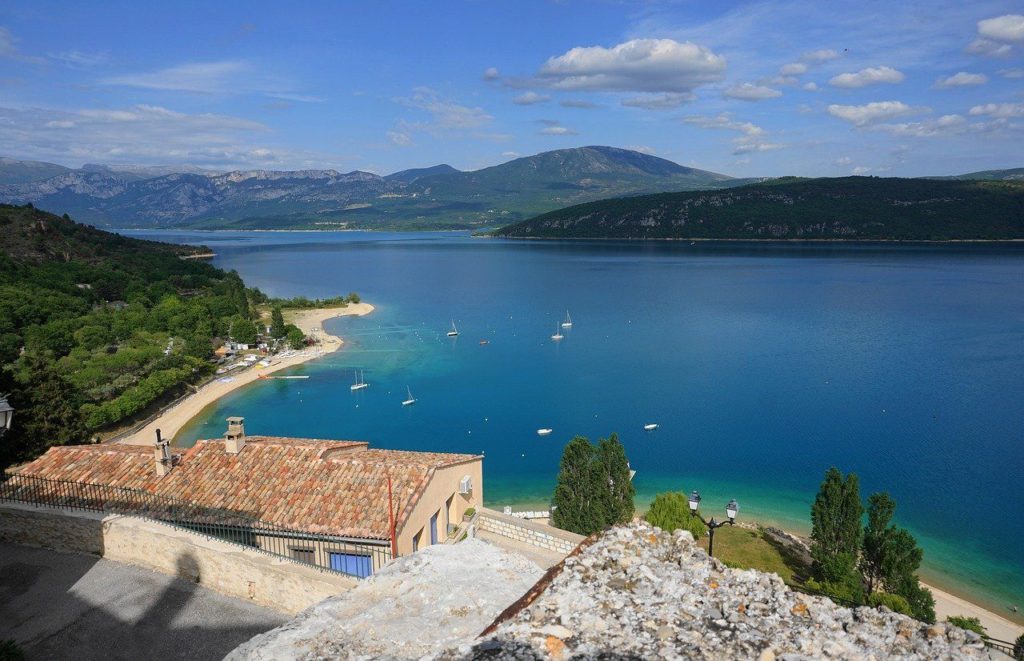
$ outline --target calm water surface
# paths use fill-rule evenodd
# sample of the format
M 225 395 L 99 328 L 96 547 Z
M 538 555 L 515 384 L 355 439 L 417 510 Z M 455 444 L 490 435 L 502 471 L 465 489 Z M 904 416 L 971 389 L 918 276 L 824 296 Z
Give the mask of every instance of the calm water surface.
M 221 434 L 227 415 L 243 415 L 251 433 L 368 440 L 377 447 L 485 453 L 485 495 L 489 506 L 547 507 L 563 444 L 575 433 L 597 438 L 617 431 L 627 449 L 642 504 L 662 490 L 700 490 L 712 512 L 735 496 L 743 516 L 806 531 L 811 502 L 825 470 L 832 465 L 860 474 L 863 495 L 886 489 L 898 500 L 897 521 L 913 530 L 926 550 L 926 578 L 983 600 L 1008 616 L 1007 603 L 1024 603 L 1024 415 L 1024 249 L 986 247 L 814 246 L 590 242 L 519 242 L 469 238 L 464 234 L 135 232 L 141 237 L 212 246 L 217 264 L 271 295 L 325 297 L 355 291 L 378 309 L 366 318 L 328 321 L 327 328 L 347 340 L 343 351 L 293 370 L 311 379 L 254 383 L 213 405 L 178 437 L 179 444 Z M 549 338 L 569 309 L 574 325 L 557 344 Z M 354 369 L 364 370 L 369 389 L 350 393 Z M 444 336 L 453 318 L 461 333 L 457 339 Z M 402 408 L 408 386 L 419 402 Z M 650 421 L 661 425 L 653 434 L 641 430 Z M 555 429 L 549 437 L 536 436 L 541 426 Z

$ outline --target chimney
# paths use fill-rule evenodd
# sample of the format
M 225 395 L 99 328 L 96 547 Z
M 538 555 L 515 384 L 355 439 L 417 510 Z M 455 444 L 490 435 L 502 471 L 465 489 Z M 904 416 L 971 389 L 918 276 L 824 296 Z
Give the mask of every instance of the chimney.
M 225 452 L 232 454 L 239 454 L 245 445 L 244 417 L 227 417 L 228 428 L 224 435 L 225 443 Z
M 172 459 L 169 447 L 169 441 L 161 439 L 161 431 L 157 428 L 156 433 L 157 440 L 154 447 L 154 456 L 156 472 L 159 477 L 162 477 L 169 473 L 172 467 Z

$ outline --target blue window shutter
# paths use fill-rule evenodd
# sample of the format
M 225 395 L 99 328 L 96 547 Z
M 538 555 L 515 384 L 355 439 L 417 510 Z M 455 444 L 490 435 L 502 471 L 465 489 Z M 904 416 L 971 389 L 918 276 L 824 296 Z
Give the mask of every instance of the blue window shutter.
M 339 571 L 362 578 L 372 575 L 372 561 L 369 555 L 343 553 L 337 552 L 329 552 L 330 565 L 332 570 Z
M 438 539 L 437 530 L 438 514 L 437 512 L 430 518 L 430 540 L 432 545 L 437 543 Z

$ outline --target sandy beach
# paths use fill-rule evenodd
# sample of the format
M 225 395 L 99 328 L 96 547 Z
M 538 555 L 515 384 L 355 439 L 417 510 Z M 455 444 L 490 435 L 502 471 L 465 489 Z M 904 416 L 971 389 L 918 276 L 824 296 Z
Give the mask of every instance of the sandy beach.
M 366 302 L 340 307 L 284 311 L 286 323 L 293 323 L 309 336 L 317 338 L 318 344 L 284 357 L 270 357 L 271 364 L 267 367 L 253 366 L 235 371 L 205 385 L 195 393 L 180 401 L 131 435 L 118 439 L 117 443 L 140 445 L 149 445 L 155 442 L 156 430 L 160 429 L 163 438 L 173 440 L 179 430 L 207 406 L 226 394 L 255 381 L 262 375 L 266 375 L 295 366 L 339 349 L 343 343 L 342 338 L 326 333 L 323 329 L 323 323 L 329 319 L 342 316 L 363 316 L 373 311 L 374 307 Z

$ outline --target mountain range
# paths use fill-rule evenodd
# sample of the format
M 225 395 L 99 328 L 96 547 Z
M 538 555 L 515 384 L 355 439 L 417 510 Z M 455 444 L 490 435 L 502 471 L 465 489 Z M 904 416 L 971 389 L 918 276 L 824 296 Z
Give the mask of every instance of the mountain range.
M 629 150 L 596 146 L 546 152 L 466 173 L 447 165 L 407 170 L 384 176 L 362 171 L 343 173 L 333 170 L 272 171 L 262 170 L 221 172 L 176 166 L 138 167 L 87 165 L 76 170 L 53 164 L 5 159 L 0 162 L 0 202 L 35 206 L 56 213 L 67 213 L 78 221 L 106 227 L 233 229 L 309 228 L 316 229 L 368 228 L 387 229 L 474 228 L 507 224 L 562 207 L 598 199 L 666 191 L 701 190 L 733 185 L 743 181 Z

